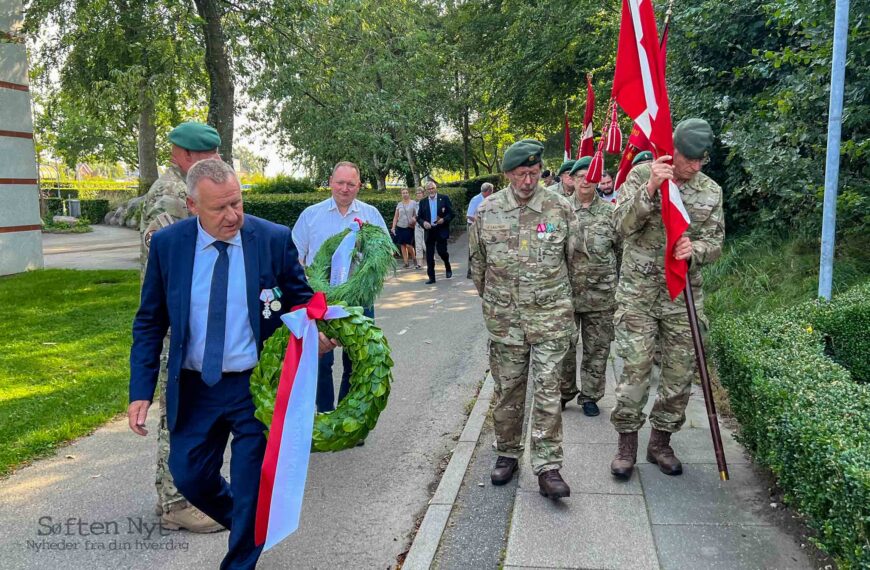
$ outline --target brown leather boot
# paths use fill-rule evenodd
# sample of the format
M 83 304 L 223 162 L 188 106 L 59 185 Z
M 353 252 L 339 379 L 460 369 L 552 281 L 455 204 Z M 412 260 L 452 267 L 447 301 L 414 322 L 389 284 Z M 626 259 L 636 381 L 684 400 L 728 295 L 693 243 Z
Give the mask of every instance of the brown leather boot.
M 637 460 L 638 438 L 637 432 L 628 432 L 626 433 L 619 433 L 618 451 L 611 463 L 611 472 L 613 476 L 622 479 L 629 479 L 632 474 L 634 466 Z
M 518 459 L 503 456 L 499 456 L 493 469 L 491 472 L 491 480 L 493 485 L 503 485 L 509 482 L 518 468 Z
M 647 451 L 647 459 L 650 463 L 657 464 L 661 472 L 673 476 L 682 474 L 682 465 L 670 445 L 670 441 L 671 433 L 658 430 L 653 428 L 651 434 Z
M 552 469 L 540 473 L 538 477 L 539 481 L 539 488 L 540 494 L 547 498 L 554 499 L 558 499 L 570 496 L 570 489 L 561 476 L 558 469 Z

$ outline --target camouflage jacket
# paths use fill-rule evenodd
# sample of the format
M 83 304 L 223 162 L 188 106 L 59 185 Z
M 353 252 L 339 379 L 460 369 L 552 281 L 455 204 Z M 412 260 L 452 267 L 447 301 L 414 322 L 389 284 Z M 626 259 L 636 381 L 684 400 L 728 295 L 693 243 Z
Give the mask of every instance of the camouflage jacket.
M 575 312 L 605 311 L 614 308 L 617 280 L 618 260 L 620 256 L 621 240 L 616 230 L 613 214 L 615 209 L 613 204 L 602 199 L 596 194 L 588 208 L 583 208 L 576 195 L 571 198 L 573 209 L 582 230 L 582 238 L 585 244 L 586 253 L 575 252 L 574 275 L 574 290 L 573 299 Z
M 552 185 L 546 186 L 546 189 L 556 193 L 560 196 L 566 197 L 564 191 L 564 187 L 561 181 Z
M 620 307 L 632 306 L 644 310 L 662 309 L 672 313 L 686 310 L 683 301 L 670 302 L 664 272 L 665 233 L 661 215 L 661 190 L 657 190 L 651 200 L 646 189 L 652 165 L 642 164 L 633 169 L 620 189 L 615 216 L 617 230 L 624 241 L 622 261 L 616 299 Z M 701 266 L 714 261 L 720 256 L 724 235 L 724 216 L 721 187 L 700 171 L 680 188 L 680 194 L 691 221 L 686 234 L 692 241 L 693 251 L 689 275 L 698 304 L 702 303 L 702 285 Z
M 575 334 L 570 278 L 575 257 L 574 248 L 582 245 L 577 221 L 567 200 L 540 187 L 524 207 L 519 204 L 509 187 L 486 198 L 478 210 L 478 218 L 471 230 L 470 245 L 472 279 L 483 300 L 484 319 L 492 341 L 513 345 L 532 344 Z
M 185 218 L 189 215 L 186 203 L 187 191 L 185 177 L 177 166 L 171 165 L 154 183 L 144 197 L 142 205 L 140 224 L 140 233 L 141 239 L 140 256 L 141 272 L 144 277 L 151 237 L 154 232 L 175 222 Z

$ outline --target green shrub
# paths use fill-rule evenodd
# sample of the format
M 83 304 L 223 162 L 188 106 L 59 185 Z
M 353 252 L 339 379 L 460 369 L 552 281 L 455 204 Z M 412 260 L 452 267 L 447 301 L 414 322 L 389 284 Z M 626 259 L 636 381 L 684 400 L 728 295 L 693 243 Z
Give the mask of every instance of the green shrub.
M 301 213 L 306 207 L 327 199 L 329 195 L 322 192 L 301 194 L 247 194 L 244 199 L 244 206 L 245 212 L 289 227 L 293 226 Z M 362 192 L 358 195 L 359 199 L 377 208 L 383 217 L 388 227 L 390 226 L 396 209 L 396 205 L 401 198 L 400 193 L 395 191 L 383 192 Z M 455 215 L 451 228 L 465 228 L 465 213 L 468 203 L 464 188 L 442 188 L 438 191 L 449 197 L 454 207 Z
M 64 199 L 60 198 L 44 198 L 44 202 L 46 210 L 46 215 L 50 218 L 56 215 L 63 215 L 64 211 Z
M 80 201 L 81 207 L 81 217 L 86 219 L 92 224 L 101 224 L 109 211 L 109 200 L 105 199 L 100 199 L 84 200 L 84 199 Z
M 251 188 L 250 192 L 254 194 L 302 194 L 316 192 L 317 186 L 311 179 L 305 178 L 297 178 L 281 174 L 275 177 L 256 184 Z
M 711 330 L 711 346 L 720 377 L 728 392 L 732 410 L 741 424 L 740 438 L 758 462 L 770 468 L 786 493 L 786 501 L 794 505 L 819 533 L 818 544 L 837 559 L 841 568 L 866 568 L 870 563 L 870 385 L 855 382 L 849 371 L 826 356 L 823 330 L 829 325 L 835 344 L 840 340 L 837 335 L 854 332 L 845 324 L 857 305 L 870 306 L 870 288 L 863 286 L 852 290 L 823 308 L 811 303 L 790 310 L 735 318 L 724 316 L 717 320 Z M 816 316 L 819 329 L 794 315 Z M 851 355 L 857 360 L 870 358 L 865 344 L 863 353 Z
M 829 356 L 848 370 L 854 380 L 865 383 L 870 383 L 870 321 L 870 282 L 851 289 L 845 293 L 836 297 L 836 303 L 828 303 L 821 300 L 801 305 L 789 311 L 789 317 L 793 320 L 816 329 L 824 336 L 826 349 Z

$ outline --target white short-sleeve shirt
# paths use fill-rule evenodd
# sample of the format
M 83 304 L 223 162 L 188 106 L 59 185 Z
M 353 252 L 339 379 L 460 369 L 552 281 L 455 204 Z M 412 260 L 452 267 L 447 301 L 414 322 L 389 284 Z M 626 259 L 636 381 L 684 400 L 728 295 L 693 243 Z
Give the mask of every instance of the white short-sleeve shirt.
M 292 238 L 298 251 L 300 262 L 305 266 L 310 265 L 320 247 L 327 239 L 349 227 L 356 217 L 365 222 L 380 226 L 389 236 L 389 231 L 381 214 L 375 207 L 358 200 L 354 200 L 346 214 L 342 216 L 333 198 L 332 197 L 306 208 L 297 220 L 292 229 Z

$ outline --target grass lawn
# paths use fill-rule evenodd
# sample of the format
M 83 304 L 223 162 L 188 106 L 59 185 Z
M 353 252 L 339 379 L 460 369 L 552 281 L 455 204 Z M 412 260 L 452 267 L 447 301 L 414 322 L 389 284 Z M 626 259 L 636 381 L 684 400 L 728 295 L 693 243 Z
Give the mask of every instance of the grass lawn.
M 138 305 L 139 276 L 137 271 L 104 271 L 42 270 L 0 278 L 0 429 L 0 475 L 6 474 L 24 462 L 51 453 L 59 444 L 84 435 L 126 409 L 127 401 L 132 318 Z

